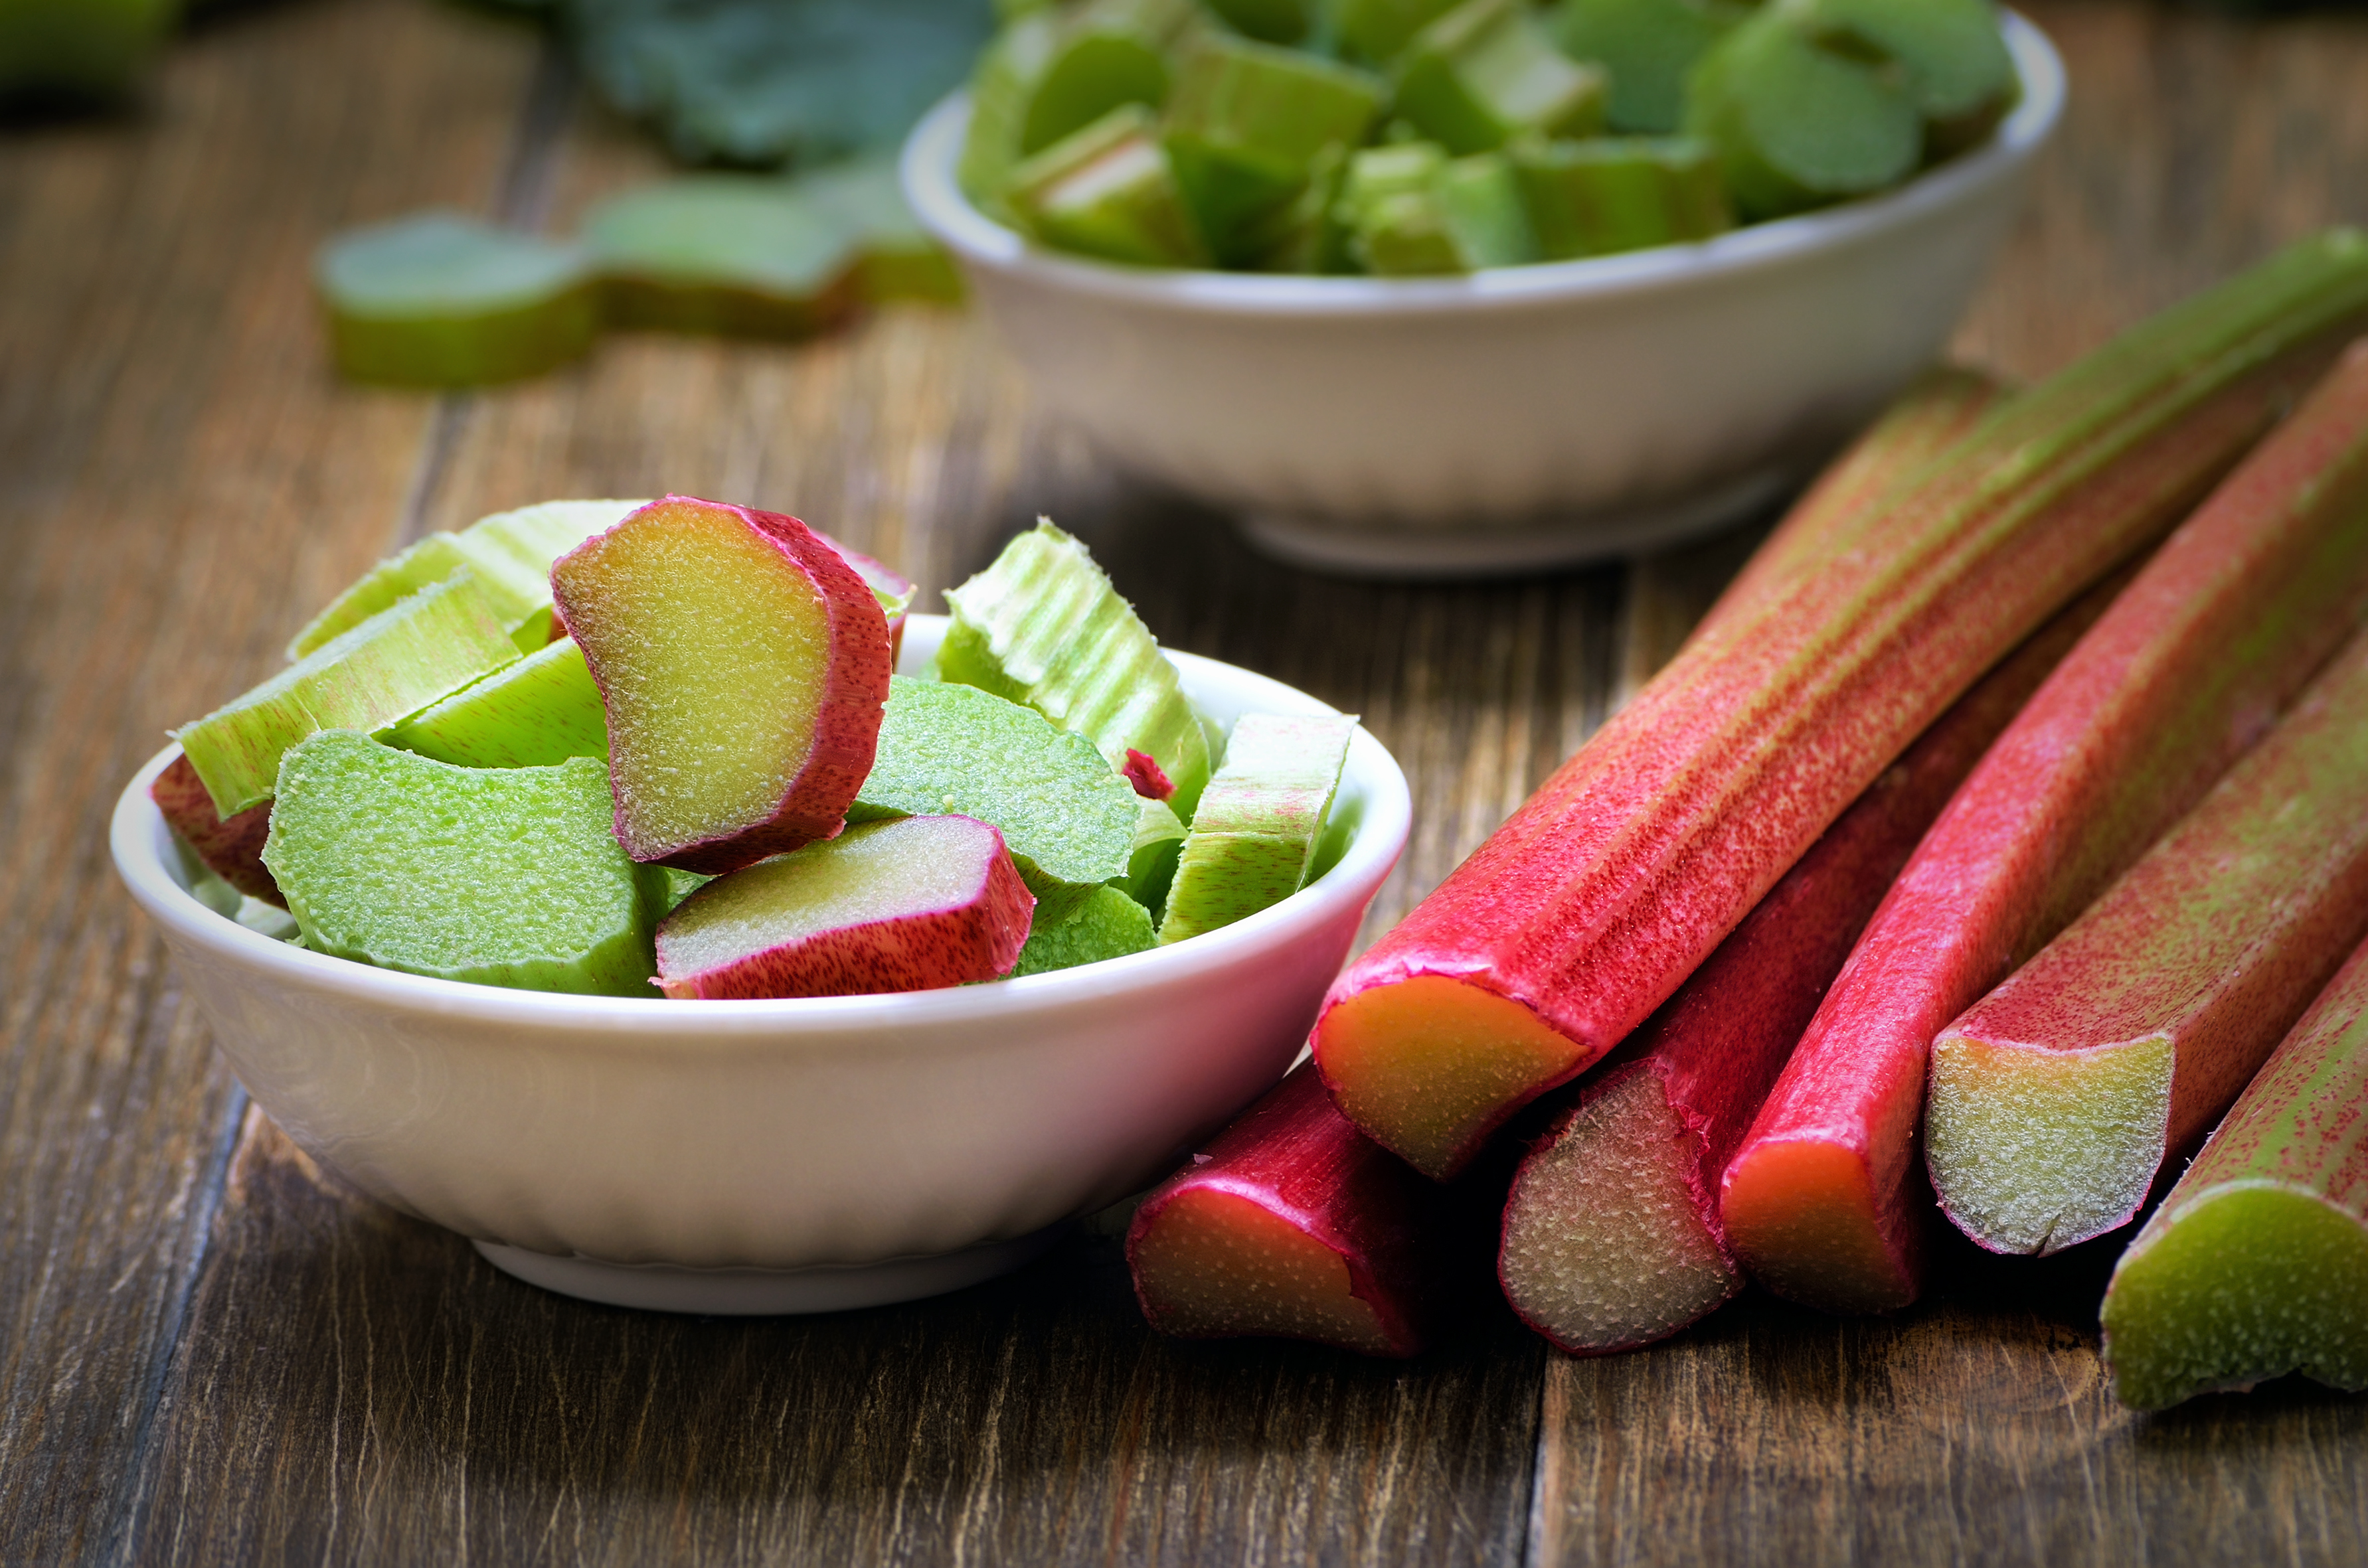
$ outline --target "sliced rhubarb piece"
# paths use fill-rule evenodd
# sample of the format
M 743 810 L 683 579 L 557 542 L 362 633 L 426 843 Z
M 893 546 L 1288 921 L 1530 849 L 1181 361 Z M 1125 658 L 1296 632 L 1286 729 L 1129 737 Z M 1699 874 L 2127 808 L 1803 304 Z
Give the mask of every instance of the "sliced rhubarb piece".
M 994 209 L 1017 165 L 1126 105 L 1155 108 L 1167 97 L 1171 74 L 1166 51 L 1193 14 L 1190 0 L 1094 0 L 1065 12 L 1049 6 L 1012 20 L 983 54 L 972 85 L 973 109 L 958 177 L 966 194 Z
M 2368 945 L 2351 958 L 2281 1044 L 2117 1264 L 2100 1312 L 2104 1357 L 2117 1397 L 2136 1409 L 2160 1409 L 2203 1391 L 2236 1389 L 2295 1371 L 2343 1390 L 2368 1389 Z
M 1466 0 L 1423 28 L 1394 63 L 1394 111 L 1456 156 L 1492 151 L 1518 135 L 1583 138 L 1601 131 L 1610 80 L 1600 66 L 1576 62 L 1557 50 L 1523 0 Z
M 541 373 L 587 351 L 598 333 L 600 314 L 590 267 L 579 249 L 497 228 L 456 213 L 428 212 L 339 235 L 323 247 L 314 267 L 315 285 L 328 317 L 333 355 L 340 372 L 357 381 L 412 386 L 459 387 L 503 381 Z
M 853 230 L 832 207 L 808 200 L 788 181 L 756 176 L 712 175 L 680 177 L 620 194 L 596 205 L 584 218 L 585 241 L 600 273 L 602 315 L 613 326 L 748 336 L 795 337 L 809 335 L 843 321 L 859 302 L 859 253 Z
M 2000 409 L 1868 518 L 1841 532 L 1825 570 L 1803 574 L 1719 637 L 1696 640 L 1408 917 L 1351 964 L 1331 990 L 1315 1038 L 1317 1058 L 1340 1105 L 1370 1135 L 1434 1176 L 1458 1170 L 1515 1108 L 1587 1067 L 1651 1013 L 1882 769 L 1987 667 L 2077 594 L 2164 532 L 2237 458 L 2368 311 L 2368 240 L 2341 230 L 2303 244 L 2226 286 L 2152 320 Z
M 1786 10 L 1813 38 L 1845 55 L 1881 60 L 1899 75 L 1925 123 L 1927 158 L 1943 158 L 1986 137 L 2019 97 L 2019 81 L 1993 8 L 1983 0 L 1793 0 Z
M 1611 1059 L 1613 1063 L 1520 1166 L 1504 1210 L 1498 1278 L 1516 1312 L 1554 1344 L 1576 1353 L 1602 1353 L 1652 1343 L 1697 1321 L 1741 1289 L 1742 1270 L 1728 1248 L 1718 1212 L 1720 1176 L 1861 930 L 1959 782 L 2126 582 L 2125 572 L 2089 590 L 1987 675 L 1924 734 L 1824 835 L 1676 994 Z
M 1219 265 L 1248 266 L 1270 239 L 1273 220 L 1304 190 L 1319 159 L 1328 148 L 1360 146 L 1383 105 L 1384 85 L 1367 73 L 1315 55 L 1212 32 L 1200 39 L 1182 63 L 1165 119 L 1164 144 L 1187 203 Z
M 1130 1227 L 1125 1248 L 1139 1302 L 1154 1329 L 1180 1337 L 1274 1336 L 1304 1339 L 1376 1356 L 1412 1357 L 1434 1336 L 1449 1301 L 1446 1195 L 1359 1133 L 1332 1106 L 1312 1064 L 1303 1065 L 1142 1202 Z
M 560 559 L 551 573 L 555 602 L 603 693 L 618 837 L 635 859 L 716 874 L 835 834 L 871 766 L 892 666 L 886 624 L 878 597 L 835 550 L 793 517 L 671 495 L 643 507 Z
M 1304 885 L 1326 822 L 1357 722 L 1353 716 L 1250 714 L 1236 721 L 1222 767 L 1213 777 L 1182 846 L 1159 931 L 1163 946 L 1218 928 L 1280 902 Z
M 311 950 L 414 973 L 517 988 L 619 995 L 649 995 L 651 934 L 663 880 L 630 862 L 611 835 L 605 768 L 585 758 L 549 767 L 484 770 L 457 767 L 381 744 L 356 731 L 328 731 L 291 747 L 283 764 L 265 858 Z
M 1926 1163 L 1943 1211 L 1977 1244 L 1998 1252 L 2048 1254 L 2121 1227 L 2135 1214 L 2168 1161 L 2184 1154 L 2208 1131 L 2368 928 L 2368 636 L 2361 634 L 2315 683 L 2289 716 L 2189 814 L 2045 949 L 1946 1028 L 1933 1045 L 1926 1116 Z
M 1511 161 L 1536 229 L 1541 255 L 1548 260 L 1602 255 L 1709 237 L 1735 226 L 1713 151 L 1708 142 L 1693 138 L 1600 138 L 1574 142 L 1559 142 L 1516 145 Z
M 1684 118 L 1686 74 L 1743 12 L 1740 8 L 1692 0 L 1565 0 L 1544 18 L 1555 43 L 1572 59 L 1601 64 L 1611 79 L 1605 112 L 1610 131 L 1631 135 L 1668 135 L 1679 130 Z
M 1754 1275 L 1781 1293 L 1832 1310 L 1874 1310 L 1914 1299 L 1927 1206 L 1914 1147 L 1930 1042 L 1947 1023 L 2057 934 L 2233 763 L 2358 622 L 2368 584 L 2368 357 L 2353 356 L 2180 528 L 1993 748 L 1917 852 L 1821 1007 L 1725 1178 L 1725 1216 L 1732 1244 Z
M 866 304 L 879 304 L 905 300 L 954 303 L 964 298 L 961 276 L 950 255 L 931 238 L 903 197 L 898 170 L 893 158 L 874 155 L 827 167 L 800 177 L 801 194 L 834 215 L 851 236 L 856 249 L 858 290 Z
M 966 816 L 913 816 L 851 826 L 838 836 L 720 877 L 686 899 L 659 926 L 656 938 L 657 984 L 670 997 L 714 999 L 843 995 L 926 990 L 996 978 L 1011 969 L 1028 937 L 1033 902 L 995 827 Z
M 1458 0 L 1337 0 L 1333 21 L 1335 35 L 1346 57 L 1376 67 L 1386 66 L 1395 59 L 1422 28 L 1454 7 Z
M 1286 45 L 1301 43 L 1316 25 L 1320 0 L 1209 0 L 1209 6 L 1235 30 L 1260 41 Z
M 286 903 L 260 856 L 269 828 L 270 804 L 267 801 L 225 819 L 217 812 L 211 795 L 186 756 L 177 756 L 152 781 L 150 795 L 166 824 L 205 867 L 240 894 L 284 907 Z
M 458 766 L 489 767 L 552 766 L 575 756 L 607 759 L 607 732 L 600 691 L 574 640 L 564 639 L 532 653 L 391 727 L 383 737 L 392 744 Z
M 1163 911 L 1188 829 L 1165 801 L 1146 798 L 1141 801 L 1138 824 L 1130 859 L 1126 885 L 1130 896 L 1152 914 L 1155 923 Z
M 174 733 L 222 816 L 232 817 L 272 797 L 282 752 L 306 735 L 326 728 L 381 729 L 517 658 L 518 651 L 471 573 L 464 572 L 410 596 L 343 633 L 226 706 Z
M 1883 190 L 1907 177 L 1922 155 L 1924 127 L 1915 99 L 1888 62 L 1821 47 L 1786 8 L 1770 7 L 1755 13 L 1725 35 L 1698 63 L 1690 79 L 1685 131 L 1715 144 L 1728 191 L 1747 220 L 1767 220 Z
M 1039 917 L 1009 973 L 1017 977 L 1070 968 L 1148 950 L 1157 944 L 1151 913 L 1127 893 L 1110 886 L 1091 887 L 1056 919 L 1044 914 L 1049 901 L 1038 906 Z
M 1016 220 L 1047 245 L 1104 259 L 1145 266 L 1201 267 L 1209 263 L 1209 246 L 1178 181 L 1169 155 L 1154 133 L 1155 117 L 1140 105 L 1126 105 L 1025 160 L 1011 171 L 1007 201 Z
M 1034 709 L 1061 728 L 1087 737 L 1112 767 L 1127 771 L 1131 754 L 1140 752 L 1151 761 L 1151 773 L 1129 772 L 1141 794 L 1155 774 L 1171 787 L 1165 800 L 1189 822 L 1210 775 L 1212 758 L 1193 709 L 1156 640 L 1081 543 L 1042 517 L 1035 528 L 1012 539 L 989 567 L 944 595 L 952 619 L 937 658 L 938 672 L 945 681 L 973 686 Z

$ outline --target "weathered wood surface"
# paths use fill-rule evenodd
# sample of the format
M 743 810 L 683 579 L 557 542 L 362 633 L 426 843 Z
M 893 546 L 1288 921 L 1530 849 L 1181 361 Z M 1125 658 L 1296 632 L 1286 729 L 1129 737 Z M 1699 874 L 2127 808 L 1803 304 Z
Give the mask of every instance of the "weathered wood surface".
M 1375 926 L 1442 876 L 1671 649 L 1748 548 L 1750 531 L 1637 563 L 1498 585 L 1416 588 L 1338 582 L 1263 565 L 1212 517 L 1133 490 L 1032 412 L 1024 387 L 978 324 L 956 312 L 903 310 L 802 349 L 620 337 L 583 366 L 526 387 L 440 401 L 339 388 L 326 376 L 302 281 L 310 246 L 336 225 L 434 201 L 553 222 L 657 166 L 635 137 L 579 103 L 526 32 L 413 0 L 315 0 L 233 16 L 180 48 L 145 119 L 0 136 L 0 810 L 15 830 L 0 888 L 0 1562 L 2355 1562 L 2368 1558 L 2368 1410 L 2300 1385 L 2139 1420 L 2111 1404 L 2094 1355 L 2100 1254 L 2015 1267 L 1957 1253 L 1933 1301 L 1895 1322 L 1839 1323 L 1751 1298 L 1662 1349 L 1600 1361 L 1550 1355 L 1499 1314 L 1410 1368 L 1281 1346 L 1176 1346 L 1144 1330 L 1110 1242 L 1081 1238 L 1015 1278 L 939 1301 L 805 1322 L 704 1323 L 586 1307 L 506 1281 L 458 1240 L 352 1197 L 246 1106 L 105 861 L 112 793 L 172 724 L 252 682 L 324 596 L 404 537 L 545 495 L 701 491 L 795 510 L 942 587 L 1042 509 L 1085 534 L 1168 642 L 1263 669 L 1360 713 L 1408 768 L 1418 827 Z M 2330 218 L 2368 216 L 2368 21 L 2332 13 L 2260 27 L 2124 3 L 2041 7 L 2075 74 L 2073 116 L 1959 350 L 2020 378 L 2043 373 L 2132 318 Z

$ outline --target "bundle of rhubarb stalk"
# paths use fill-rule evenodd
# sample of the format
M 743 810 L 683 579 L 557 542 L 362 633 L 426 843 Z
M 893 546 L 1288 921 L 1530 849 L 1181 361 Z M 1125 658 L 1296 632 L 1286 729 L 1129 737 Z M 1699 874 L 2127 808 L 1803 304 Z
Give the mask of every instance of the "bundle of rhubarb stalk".
M 1272 1334 L 1406 1356 L 1436 1335 L 1493 1246 L 1497 1284 L 1526 1323 L 1569 1352 L 1627 1350 L 1679 1332 L 1752 1281 L 1837 1313 L 1898 1310 L 1918 1298 L 1927 1235 L 1941 1217 L 1992 1252 L 2042 1256 L 2146 1221 L 2122 1256 L 2101 1310 L 2105 1354 L 2119 1397 L 2142 1409 L 2297 1370 L 2342 1389 L 2368 1388 L 2368 236 L 2339 230 L 2307 240 L 2017 393 L 1950 371 L 1915 388 L 1799 503 L 1668 666 L 1419 906 L 1339 976 L 1314 1032 L 1314 1058 L 1139 1207 L 1127 1244 L 1139 1297 L 1154 1325 L 1181 1335 Z

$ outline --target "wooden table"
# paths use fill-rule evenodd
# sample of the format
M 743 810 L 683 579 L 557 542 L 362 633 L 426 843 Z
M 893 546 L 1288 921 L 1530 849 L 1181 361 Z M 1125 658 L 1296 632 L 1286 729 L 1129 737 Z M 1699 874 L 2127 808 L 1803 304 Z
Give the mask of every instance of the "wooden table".
M 943 1300 L 810 1321 L 701 1322 L 585 1306 L 501 1278 L 461 1240 L 358 1199 L 290 1145 L 233 1082 L 108 863 L 103 832 L 114 795 L 164 731 L 263 676 L 292 628 L 371 561 L 426 530 L 544 496 L 691 491 L 794 510 L 940 588 L 1042 509 L 1087 537 L 1167 642 L 1264 670 L 1360 714 L 1407 768 L 1417 827 L 1368 935 L 1440 879 L 1676 644 L 1751 537 L 1616 566 L 1486 585 L 1375 586 L 1293 573 L 1247 554 L 1219 520 L 1131 489 L 1036 413 L 1013 369 L 973 319 L 916 308 L 800 349 L 622 337 L 581 368 L 514 390 L 439 400 L 336 385 L 304 289 L 310 250 L 332 229 L 433 202 L 552 222 L 657 165 L 523 28 L 412 0 L 315 0 L 218 20 L 176 50 L 146 117 L 0 136 L 0 1561 L 78 1561 L 1565 1562 L 2358 1562 L 2368 1559 L 2368 1405 L 2295 1382 L 2139 1420 L 2111 1403 L 2100 1377 L 2093 1307 L 2110 1258 L 2092 1248 L 2036 1265 L 1949 1253 L 1931 1300 L 1895 1320 L 1839 1321 L 1749 1297 L 1664 1348 L 1598 1361 L 1554 1356 L 1500 1314 L 1407 1367 L 1281 1345 L 1171 1345 L 1143 1327 L 1113 1243 L 1082 1237 L 1019 1276 Z M 2045 372 L 2132 319 L 2335 217 L 2368 215 L 2368 18 L 2334 13 L 2256 26 L 2116 1 L 2036 9 L 2070 60 L 2074 106 L 2022 224 L 1960 339 L 1960 353 L 2023 378 Z

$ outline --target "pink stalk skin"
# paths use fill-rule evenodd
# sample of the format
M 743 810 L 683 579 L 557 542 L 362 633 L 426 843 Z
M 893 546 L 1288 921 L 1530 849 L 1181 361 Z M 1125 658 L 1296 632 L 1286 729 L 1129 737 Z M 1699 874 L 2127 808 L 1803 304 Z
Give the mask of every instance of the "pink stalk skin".
M 1432 1343 L 1449 1312 L 1455 1260 L 1450 1254 L 1448 1195 L 1365 1137 L 1332 1105 L 1312 1063 L 1304 1063 L 1216 1138 L 1207 1150 L 1143 1199 L 1130 1226 L 1125 1248 L 1144 1314 L 1154 1328 L 1173 1337 L 1235 1337 L 1235 1331 L 1202 1329 L 1144 1290 L 1142 1259 L 1159 1244 L 1160 1215 L 1183 1194 L 1195 1191 L 1226 1192 L 1256 1205 L 1338 1256 L 1347 1266 L 1352 1297 L 1369 1305 L 1392 1357 L 1413 1357 Z M 1341 1348 L 1372 1354 L 1371 1346 L 1322 1339 Z
M 1129 780 L 1138 796 L 1166 801 L 1174 795 L 1174 786 L 1153 756 L 1133 748 L 1127 749 L 1125 765 L 1120 770 Z
M 2049 940 L 2214 782 L 2287 705 L 2362 615 L 2368 569 L 2368 360 L 2356 348 L 2312 398 L 2180 528 L 2009 729 L 1946 809 L 1875 916 L 1803 1038 L 1724 1181 L 1729 1194 L 1764 1178 L 1751 1163 L 1819 1145 L 1862 1179 L 1864 1199 L 1828 1204 L 1827 1220 L 1857 1230 L 1861 1256 L 1887 1257 L 1889 1277 L 1879 1289 L 1838 1292 L 1835 1272 L 1726 1215 L 1730 1238 L 1750 1271 L 1780 1293 L 1840 1312 L 1904 1306 L 1919 1292 L 1925 1180 L 1913 1149 L 1930 1042 L 1948 1021 Z
M 2286 718 L 2209 796 L 2046 949 L 1950 1025 L 1944 1035 L 2034 1053 L 2091 1051 L 2150 1039 L 2168 1039 L 2173 1059 L 2168 1120 L 2157 1165 L 2192 1148 L 2213 1126 L 2368 929 L 2368 631 L 2353 637 Z M 2050 1253 L 2121 1227 L 2138 1210 L 2144 1187 L 2121 1213 L 2048 1239 Z M 1941 1187 L 1941 1209 L 1977 1244 L 2006 1251 L 1956 1213 Z
M 594 642 L 583 637 L 564 581 L 571 562 L 594 559 L 603 540 L 630 527 L 645 526 L 691 509 L 729 514 L 774 547 L 789 565 L 808 578 L 825 606 L 832 651 L 815 702 L 816 719 L 807 756 L 772 815 L 736 831 L 683 846 L 645 842 L 619 800 L 614 831 L 632 859 L 714 876 L 836 835 L 872 765 L 894 657 L 883 611 L 868 584 L 832 545 L 795 517 L 670 494 L 632 514 L 555 562 L 551 576 L 557 620 L 575 635 L 596 682 L 607 692 Z M 612 737 L 620 729 L 614 713 L 609 716 Z
M 285 900 L 259 856 L 269 831 L 270 801 L 267 801 L 224 820 L 219 815 L 211 794 L 186 756 L 178 756 L 152 782 L 151 797 L 168 825 L 211 871 L 242 893 L 284 908 Z
M 1509 1234 L 1530 1196 L 1529 1179 L 1580 1122 L 1580 1110 L 1637 1074 L 1655 1074 L 1677 1121 L 1690 1132 L 1693 1158 L 1685 1176 L 1693 1217 L 1721 1254 L 1729 1254 L 1717 1202 L 1720 1177 L 1854 941 L 1952 793 L 2050 673 L 2110 606 L 2130 575 L 2125 570 L 2089 591 L 2022 644 L 1935 722 L 1817 841 L 1669 1001 L 1611 1056 L 1610 1065 L 1523 1162 L 1506 1205 L 1504 1229 Z M 1586 1344 L 1531 1312 L 1501 1269 L 1498 1279 L 1517 1314 L 1553 1344 L 1574 1354 L 1600 1354 L 1636 1347 L 1676 1333 L 1714 1307 L 1645 1338 Z M 1729 1256 L 1734 1293 L 1742 1278 Z
M 657 926 L 655 948 L 660 974 L 652 981 L 666 997 L 677 999 L 756 999 L 870 994 L 936 989 L 998 978 L 1011 971 L 1030 930 L 1034 902 L 996 827 L 978 822 L 980 858 L 977 891 L 961 903 L 829 929 L 702 971 L 669 973 L 669 927 L 710 890 L 702 888 Z

